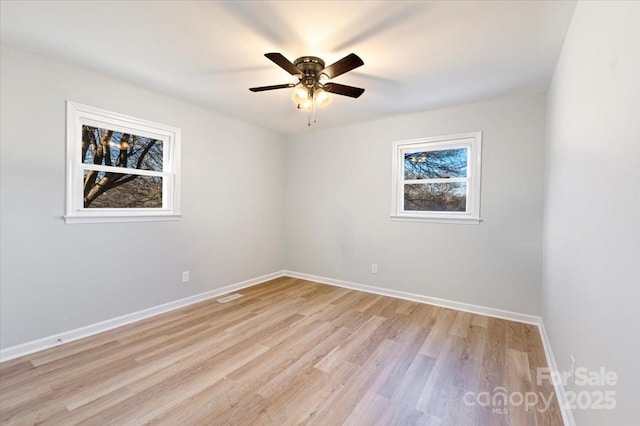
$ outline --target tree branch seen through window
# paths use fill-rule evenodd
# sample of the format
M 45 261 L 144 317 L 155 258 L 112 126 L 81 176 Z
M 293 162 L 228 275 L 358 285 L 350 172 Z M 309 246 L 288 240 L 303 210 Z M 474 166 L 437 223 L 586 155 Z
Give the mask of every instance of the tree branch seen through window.
M 162 171 L 162 141 L 125 133 L 85 125 L 82 129 L 82 163 L 89 164 L 119 167 L 125 169 Z M 87 169 L 84 173 L 83 189 L 84 207 L 128 208 L 157 208 L 162 207 L 162 178 L 155 176 L 145 176 L 128 171 L 130 173 L 107 172 Z M 135 185 L 125 185 L 135 181 Z M 120 186 L 126 186 L 117 190 Z

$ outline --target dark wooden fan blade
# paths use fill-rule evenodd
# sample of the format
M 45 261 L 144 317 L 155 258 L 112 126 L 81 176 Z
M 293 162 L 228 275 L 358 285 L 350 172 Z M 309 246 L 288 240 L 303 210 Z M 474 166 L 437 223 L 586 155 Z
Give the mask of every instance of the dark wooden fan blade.
M 279 53 L 266 53 L 265 56 L 266 57 L 286 71 L 292 75 L 298 76 L 302 76 L 302 72 L 292 63 L 285 57 Z
M 258 92 L 272 90 L 286 88 L 290 88 L 295 86 L 295 84 L 278 84 L 280 85 L 276 85 L 257 87 L 255 87 L 248 89 L 253 92 Z
M 328 92 L 346 96 L 357 98 L 364 93 L 365 89 L 336 83 L 329 82 L 322 87 Z
M 363 65 L 364 63 L 360 57 L 353 53 L 352 53 L 323 69 L 320 73 L 325 74 L 331 79 L 354 69 Z

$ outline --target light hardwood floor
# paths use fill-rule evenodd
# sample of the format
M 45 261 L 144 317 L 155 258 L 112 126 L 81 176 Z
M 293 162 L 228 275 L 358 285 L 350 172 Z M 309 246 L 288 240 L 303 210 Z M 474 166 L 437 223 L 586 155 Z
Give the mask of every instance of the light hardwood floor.
M 0 364 L 0 423 L 5 424 L 69 424 L 120 425 L 124 424 L 273 425 L 313 424 L 318 425 L 561 425 L 562 421 L 551 383 L 536 384 L 536 368 L 547 367 L 538 328 L 534 326 L 284 277 L 239 292 L 245 296 L 224 304 L 211 300 L 64 345 Z M 519 395 L 529 395 L 530 402 L 534 393 L 552 401 L 545 411 L 543 401 L 532 407 L 520 403 Z M 486 404 L 500 393 L 511 397 L 511 405 L 502 405 L 499 397 L 493 406 Z

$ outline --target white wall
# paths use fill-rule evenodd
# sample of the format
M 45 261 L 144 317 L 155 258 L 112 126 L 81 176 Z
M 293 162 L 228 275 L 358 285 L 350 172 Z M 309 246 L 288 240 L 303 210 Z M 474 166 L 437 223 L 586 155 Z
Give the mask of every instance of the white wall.
M 293 271 L 524 313 L 539 314 L 542 249 L 542 216 L 545 95 L 541 93 L 511 97 L 391 118 L 323 131 L 312 130 L 290 137 L 288 146 L 286 229 L 286 268 Z M 478 225 L 402 222 L 390 220 L 392 141 L 450 134 L 483 130 L 483 149 L 481 215 L 485 221 Z M 375 275 L 370 272 L 372 263 L 378 263 L 379 273 Z M 317 118 L 322 121 L 322 109 Z
M 640 385 L 640 290 L 640 117 L 640 2 L 580 2 L 576 8 L 548 94 L 548 133 L 544 235 L 543 316 L 560 369 L 568 370 L 568 357 L 573 353 L 577 365 L 593 370 L 603 367 L 618 374 L 618 385 L 610 389 L 616 391 L 618 406 L 615 411 L 599 410 L 576 410 L 574 414 L 579 425 L 637 425 L 640 420 L 638 389 Z M 604 388 L 568 386 L 569 391 L 598 391 Z
M 1 198 L 0 331 L 2 348 L 76 328 L 283 269 L 283 222 L 282 218 L 285 145 L 281 136 L 139 88 L 116 80 L 7 46 L 1 46 Z M 177 222 L 65 225 L 62 220 L 65 195 L 65 99 L 182 128 L 182 220 Z M 191 270 L 191 283 L 181 284 L 182 270 Z

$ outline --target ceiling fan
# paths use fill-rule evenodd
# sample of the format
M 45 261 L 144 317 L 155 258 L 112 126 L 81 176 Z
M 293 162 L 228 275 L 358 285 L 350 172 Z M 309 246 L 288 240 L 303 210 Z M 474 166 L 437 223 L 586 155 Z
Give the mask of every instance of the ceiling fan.
M 298 78 L 300 82 L 249 88 L 253 92 L 259 92 L 271 90 L 296 87 L 293 98 L 299 109 L 311 111 L 317 106 L 325 106 L 329 101 L 329 93 L 358 98 L 366 89 L 330 82 L 329 80 L 363 65 L 362 59 L 353 53 L 326 67 L 322 59 L 312 56 L 304 56 L 297 59 L 292 63 L 280 53 L 266 53 L 265 56 L 277 65 L 292 75 Z

